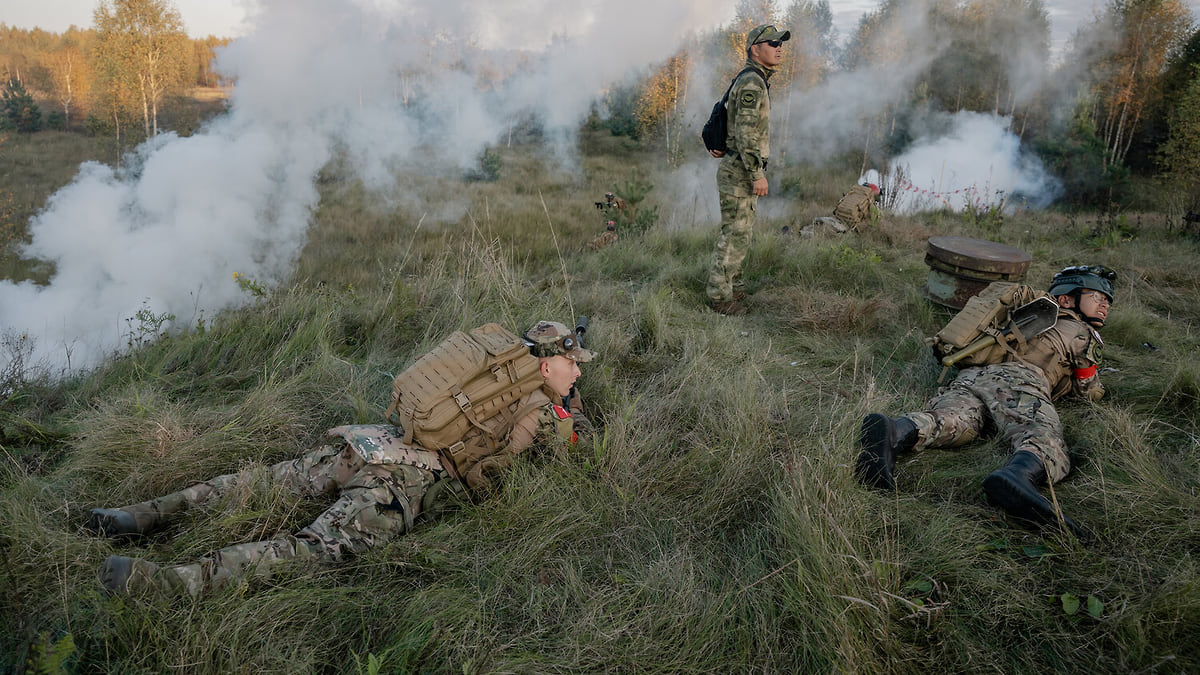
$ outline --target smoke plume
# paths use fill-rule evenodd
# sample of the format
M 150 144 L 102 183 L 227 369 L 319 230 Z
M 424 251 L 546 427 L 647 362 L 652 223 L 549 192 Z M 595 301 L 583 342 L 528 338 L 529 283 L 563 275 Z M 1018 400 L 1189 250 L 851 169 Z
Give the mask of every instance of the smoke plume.
M 80 371 L 159 329 L 189 325 L 247 301 L 233 274 L 268 284 L 285 279 L 303 245 L 310 217 L 319 200 L 314 178 L 336 153 L 343 153 L 368 187 L 398 199 L 423 199 L 405 193 L 395 178 L 399 171 L 418 169 L 426 175 L 459 175 L 519 117 L 537 116 L 565 160 L 571 153 L 569 139 L 603 89 L 635 68 L 667 58 L 684 36 L 721 15 L 720 1 L 657 4 L 620 0 L 567 3 L 545 0 L 516 4 L 471 0 L 266 0 L 249 20 L 250 30 L 219 54 L 217 70 L 237 80 L 228 111 L 188 138 L 166 133 L 143 144 L 116 170 L 98 163 L 84 163 L 74 181 L 53 196 L 29 225 L 32 240 L 22 254 L 52 263 L 55 271 L 49 284 L 0 282 L 0 320 L 8 345 L 25 344 L 24 360 L 55 374 Z M 620 22 L 619 44 L 612 17 L 637 15 L 640 20 Z M 495 81 L 480 85 L 479 73 L 495 72 Z

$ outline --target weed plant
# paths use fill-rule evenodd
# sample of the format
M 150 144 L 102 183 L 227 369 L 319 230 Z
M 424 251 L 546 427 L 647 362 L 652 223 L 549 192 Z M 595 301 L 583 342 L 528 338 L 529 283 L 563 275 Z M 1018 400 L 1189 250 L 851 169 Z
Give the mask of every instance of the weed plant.
M 414 176 L 403 184 L 466 198 L 457 210 L 408 209 L 373 195 L 334 169 L 322 180 L 323 199 L 293 279 L 195 329 L 152 340 L 84 375 L 56 382 L 16 378 L 0 403 L 0 611 L 0 661 L 7 672 L 37 667 L 84 672 L 655 672 L 659 673 L 1194 672 L 1200 669 L 1200 514 L 1194 490 L 1200 481 L 1197 246 L 1153 217 L 1126 216 L 1137 236 L 1093 237 L 1094 216 L 1022 212 L 989 222 L 987 236 L 1031 251 L 1030 282 L 1041 286 L 1066 263 L 1103 263 L 1120 271 L 1112 321 L 1105 333 L 1105 400 L 1060 405 L 1075 469 L 1053 492 L 1068 514 L 1097 532 L 1088 546 L 1053 532 L 1026 529 L 986 503 L 979 481 L 1004 461 L 1006 450 L 997 439 L 902 457 L 894 495 L 865 490 L 851 477 L 862 415 L 920 409 L 940 375 L 922 341 L 950 317 L 922 297 L 925 239 L 932 234 L 979 236 L 978 220 L 949 213 L 906 218 L 887 214 L 864 232 L 818 239 L 782 235 L 781 226 L 830 210 L 856 169 L 807 184 L 799 169 L 782 216 L 761 219 L 746 267 L 750 314 L 720 317 L 704 306 L 704 275 L 716 228 L 658 227 L 594 253 L 583 248 L 597 230 L 593 202 L 637 165 L 649 176 L 666 171 L 647 155 L 621 149 L 620 160 L 587 154 L 578 174 L 547 168 L 536 147 L 499 148 L 502 171 L 492 183 Z M 588 414 L 603 431 L 567 456 L 517 462 L 496 499 L 467 507 L 340 566 L 297 564 L 197 600 L 105 597 L 95 577 L 104 557 L 117 552 L 167 563 L 189 562 L 215 548 L 298 530 L 328 506 L 268 489 L 262 466 L 295 457 L 340 423 L 381 423 L 393 376 L 451 331 L 495 320 L 519 330 L 546 316 L 569 322 L 577 313 L 590 315 L 589 346 L 601 354 L 579 381 Z M 100 540 L 81 527 L 88 508 L 137 502 L 233 470 L 245 472 L 244 489 L 137 543 Z

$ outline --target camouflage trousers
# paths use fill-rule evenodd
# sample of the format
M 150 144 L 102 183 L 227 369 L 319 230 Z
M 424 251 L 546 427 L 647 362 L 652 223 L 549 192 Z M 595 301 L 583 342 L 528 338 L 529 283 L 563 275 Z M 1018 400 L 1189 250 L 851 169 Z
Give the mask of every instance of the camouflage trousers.
M 302 559 L 337 562 L 347 554 L 359 554 L 409 530 L 422 511 L 423 498 L 442 473 L 406 464 L 370 464 L 352 447 L 345 443 L 321 446 L 297 459 L 269 466 L 270 482 L 303 497 L 338 496 L 333 505 L 297 534 L 222 548 L 192 564 L 164 567 L 142 560 L 135 560 L 129 583 L 130 592 L 153 590 L 196 595 L 222 587 L 245 574 L 268 575 L 273 565 L 285 561 Z M 148 512 L 160 518 L 229 494 L 236 486 L 249 478 L 248 472 L 220 476 L 173 494 L 124 508 L 137 516 Z
M 732 301 L 735 291 L 743 290 L 742 266 L 751 241 L 756 214 L 758 196 L 753 195 L 751 178 L 736 158 L 725 158 L 718 168 L 717 178 L 721 215 L 721 229 L 710 264 L 706 290 L 707 296 L 712 303 Z
M 995 429 L 1006 442 L 1012 452 L 1029 451 L 1043 462 L 1049 482 L 1055 483 L 1063 479 L 1071 469 L 1060 418 L 1050 399 L 1048 384 L 1041 373 L 1021 363 L 1012 362 L 965 369 L 929 403 L 925 411 L 905 415 L 917 425 L 919 436 L 917 449 L 959 447 L 975 439 L 986 430 Z

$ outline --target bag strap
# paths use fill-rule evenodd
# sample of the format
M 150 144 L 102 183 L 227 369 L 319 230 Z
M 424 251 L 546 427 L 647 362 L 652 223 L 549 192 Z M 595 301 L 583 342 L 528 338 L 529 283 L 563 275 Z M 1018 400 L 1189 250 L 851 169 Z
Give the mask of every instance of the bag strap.
M 722 98 L 722 103 L 727 103 L 728 97 L 731 92 L 733 86 L 740 77 L 748 72 L 758 74 L 758 70 L 751 66 L 747 66 L 738 73 L 731 81 L 725 93 Z M 769 92 L 769 84 L 760 74 L 760 79 L 762 79 Z

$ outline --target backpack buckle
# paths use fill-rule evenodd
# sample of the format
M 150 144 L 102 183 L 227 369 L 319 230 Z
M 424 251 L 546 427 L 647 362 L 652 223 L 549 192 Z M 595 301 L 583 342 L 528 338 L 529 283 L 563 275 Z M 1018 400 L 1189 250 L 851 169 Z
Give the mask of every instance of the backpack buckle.
M 460 409 L 464 412 L 471 410 L 472 404 L 469 398 L 461 391 L 454 394 L 453 397 Z

